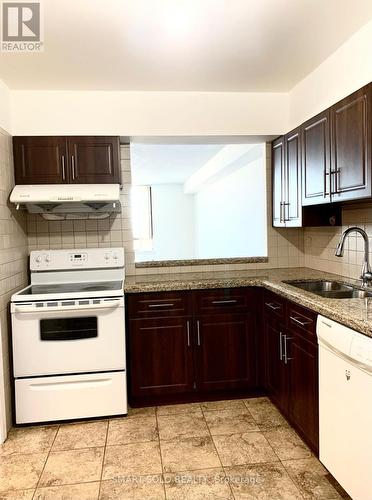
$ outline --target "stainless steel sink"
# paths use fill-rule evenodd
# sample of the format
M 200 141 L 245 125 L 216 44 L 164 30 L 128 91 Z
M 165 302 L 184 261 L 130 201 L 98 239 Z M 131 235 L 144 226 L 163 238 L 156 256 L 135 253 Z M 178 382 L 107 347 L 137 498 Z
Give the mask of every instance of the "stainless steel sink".
M 324 280 L 312 280 L 308 281 L 290 280 L 284 282 L 296 287 L 313 293 L 322 297 L 339 299 L 372 297 L 372 291 L 362 290 L 350 285 L 334 281 Z

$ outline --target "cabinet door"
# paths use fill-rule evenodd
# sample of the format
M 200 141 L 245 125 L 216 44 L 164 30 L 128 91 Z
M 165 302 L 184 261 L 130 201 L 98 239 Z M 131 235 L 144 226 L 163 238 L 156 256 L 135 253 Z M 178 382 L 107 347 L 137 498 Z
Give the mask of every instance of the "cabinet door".
M 285 150 L 284 171 L 284 205 L 283 210 L 285 225 L 287 227 L 301 227 L 302 223 L 301 211 L 301 169 L 300 146 L 300 134 L 298 128 L 285 136 L 285 141 L 284 146 Z
M 249 312 L 243 314 L 218 314 L 203 316 L 196 320 L 196 354 L 197 388 L 202 391 L 207 391 L 242 388 L 253 388 L 256 384 L 256 374 L 255 333 L 253 313 Z
M 70 174 L 71 182 L 76 183 L 120 183 L 120 160 L 119 155 L 120 146 L 118 137 L 68 137 L 68 146 L 70 165 Z
M 302 153 L 302 206 L 316 205 L 330 202 L 330 113 L 327 109 L 326 111 L 307 121 L 302 127 L 302 143 L 301 147 Z
M 269 395 L 285 416 L 288 415 L 289 407 L 289 386 L 288 365 L 284 364 L 283 349 L 283 341 L 284 329 L 281 323 L 265 314 L 264 323 L 265 349 L 266 355 L 266 387 Z
M 283 181 L 284 175 L 284 137 L 280 137 L 273 142 L 272 147 L 272 193 L 273 201 L 272 199 L 273 207 L 273 227 L 284 227 L 285 225 L 283 211 L 283 205 L 284 197 L 283 193 L 284 189 Z
M 290 382 L 290 399 L 291 403 L 290 418 L 313 450 L 317 452 L 319 436 L 318 409 L 319 404 L 318 395 L 318 349 L 317 345 L 304 339 L 295 333 L 290 331 L 289 333 L 290 337 L 288 341 Z
M 66 151 L 66 139 L 63 137 L 14 137 L 13 140 L 15 179 L 16 184 L 49 184 L 64 183 L 68 181 L 68 173 Z
M 170 317 L 166 318 L 134 320 L 129 321 L 129 340 L 130 352 L 129 357 L 130 365 L 131 395 L 135 397 L 172 394 L 188 392 L 192 390 L 194 385 L 191 330 L 191 320 L 184 317 Z
M 332 141 L 331 156 L 332 200 L 337 201 L 352 200 L 371 196 L 371 126 L 372 116 L 371 111 L 372 85 L 368 85 L 344 99 L 332 107 Z

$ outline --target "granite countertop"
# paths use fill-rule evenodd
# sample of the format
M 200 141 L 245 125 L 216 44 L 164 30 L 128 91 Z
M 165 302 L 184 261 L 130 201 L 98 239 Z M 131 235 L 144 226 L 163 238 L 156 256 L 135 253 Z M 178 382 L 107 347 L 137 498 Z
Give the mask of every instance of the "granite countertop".
M 307 268 L 288 268 L 286 269 L 274 269 L 215 272 L 146 275 L 137 277 L 131 276 L 126 277 L 124 288 L 125 293 L 155 292 L 165 291 L 222 288 L 253 286 L 263 287 L 314 311 L 362 333 L 372 338 L 372 298 L 334 299 L 325 298 L 284 283 L 285 280 L 329 279 L 352 284 L 360 286 L 360 281 L 354 280 L 337 275 Z

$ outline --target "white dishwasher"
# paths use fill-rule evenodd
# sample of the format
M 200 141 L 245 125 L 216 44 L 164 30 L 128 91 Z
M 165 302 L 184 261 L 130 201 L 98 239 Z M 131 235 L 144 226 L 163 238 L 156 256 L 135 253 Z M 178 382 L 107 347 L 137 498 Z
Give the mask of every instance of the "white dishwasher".
M 319 378 L 320 460 L 351 497 L 355 500 L 372 500 L 372 339 L 335 322 L 319 315 L 317 322 L 317 332 L 319 344 Z

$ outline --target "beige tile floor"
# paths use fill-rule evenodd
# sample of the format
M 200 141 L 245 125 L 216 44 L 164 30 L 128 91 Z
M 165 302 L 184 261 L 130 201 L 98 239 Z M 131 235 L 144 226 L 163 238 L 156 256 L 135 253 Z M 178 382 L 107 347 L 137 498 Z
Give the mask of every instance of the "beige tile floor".
M 186 404 L 130 410 L 128 417 L 58 425 L 12 429 L 6 442 L 0 446 L 0 499 L 27 500 L 141 500 L 146 499 L 157 500 L 208 499 L 212 500 L 243 499 L 287 500 L 308 499 L 330 500 L 344 497 L 338 486 L 303 442 L 267 398 Z

